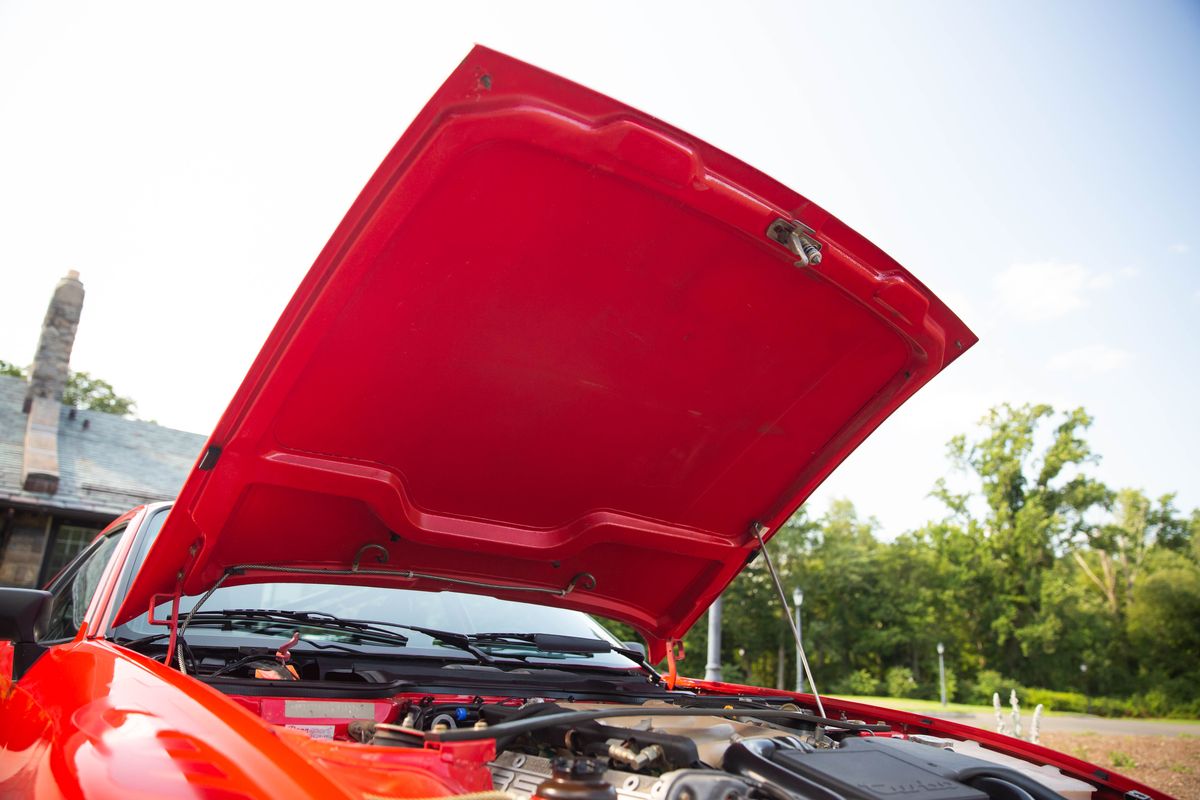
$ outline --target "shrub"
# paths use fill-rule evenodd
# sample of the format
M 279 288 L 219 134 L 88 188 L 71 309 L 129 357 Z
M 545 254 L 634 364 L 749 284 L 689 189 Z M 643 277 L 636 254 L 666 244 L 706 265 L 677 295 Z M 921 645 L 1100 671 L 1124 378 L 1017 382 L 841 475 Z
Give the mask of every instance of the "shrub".
M 918 687 L 911 670 L 905 667 L 891 667 L 885 674 L 885 683 L 887 695 L 894 698 L 902 698 L 913 697 L 917 692 Z
M 1129 700 L 1119 698 L 1099 697 L 1092 697 L 1090 701 L 1091 714 L 1108 717 L 1126 717 L 1149 716 L 1144 709 L 1139 709 L 1134 703 Z
M 1173 706 L 1167 716 L 1174 718 L 1189 719 L 1195 720 L 1200 719 L 1200 699 L 1198 699 Z
M 1192 672 L 1178 677 L 1157 682 L 1151 689 L 1130 698 L 1131 704 L 1144 716 L 1200 719 L 1200 672 Z
M 993 701 L 993 695 L 998 693 L 1002 704 L 1007 706 L 1010 693 L 1013 689 L 1017 690 L 1019 698 L 1022 694 L 1022 690 L 1018 683 L 1014 680 L 1006 678 L 994 670 L 982 670 L 977 674 L 973 683 L 964 691 L 965 699 L 969 702 L 977 704 L 991 705 Z
M 841 691 L 846 694 L 871 696 L 878 695 L 880 688 L 880 683 L 869 670 L 859 669 L 848 676 L 841 682 Z
M 1032 710 L 1038 703 L 1042 704 L 1047 711 L 1085 712 L 1087 705 L 1087 698 L 1082 694 L 1074 692 L 1061 692 L 1043 689 L 1030 688 L 1018 693 L 1022 706 Z
M 1142 712 L 1145 716 L 1162 717 L 1169 716 L 1175 704 L 1165 691 L 1159 686 L 1140 695 L 1136 695 L 1130 699 L 1132 705 Z
M 1032 688 L 1017 691 L 1023 708 L 1031 709 L 1040 703 L 1048 710 L 1093 714 L 1108 717 L 1129 717 L 1158 715 L 1150 710 L 1155 706 L 1151 706 L 1137 698 L 1127 699 L 1104 697 L 1089 697 L 1077 692 L 1062 692 Z

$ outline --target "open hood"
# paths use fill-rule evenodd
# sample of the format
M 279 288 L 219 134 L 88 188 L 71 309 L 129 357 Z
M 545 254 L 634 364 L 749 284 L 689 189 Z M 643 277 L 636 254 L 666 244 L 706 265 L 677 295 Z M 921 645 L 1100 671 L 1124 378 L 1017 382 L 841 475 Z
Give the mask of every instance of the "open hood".
M 881 420 L 977 340 L 958 318 L 895 261 L 806 198 L 698 139 L 594 92 L 479 46 L 446 81 L 384 160 L 302 282 L 224 414 L 118 615 L 118 622 L 144 611 L 154 593 L 204 592 L 232 566 L 264 564 L 330 569 L 328 580 L 439 589 L 464 587 L 411 572 L 512 588 L 466 588 L 528 602 L 532 588 L 544 602 L 629 621 L 649 637 L 654 650 L 684 633 L 755 553 L 755 524 L 772 534 Z M 230 582 L 281 578 L 243 567 Z

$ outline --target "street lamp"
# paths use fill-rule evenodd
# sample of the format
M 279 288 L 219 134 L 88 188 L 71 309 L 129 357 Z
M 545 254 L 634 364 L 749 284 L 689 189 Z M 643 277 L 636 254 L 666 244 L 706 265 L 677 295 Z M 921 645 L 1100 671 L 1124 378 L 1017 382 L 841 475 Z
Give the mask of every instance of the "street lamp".
M 1090 713 L 1090 695 L 1088 691 L 1087 672 L 1088 667 L 1086 663 L 1081 663 L 1080 668 L 1082 679 L 1085 696 L 1085 707 L 1086 713 Z
M 941 704 L 944 709 L 947 705 L 947 699 L 944 664 L 944 644 L 938 641 L 937 646 L 937 651 L 939 658 L 939 671 L 940 693 Z
M 797 633 L 796 658 L 796 692 L 803 692 L 805 683 L 804 679 L 802 659 L 800 642 L 802 641 L 802 631 L 801 608 L 803 600 L 803 591 L 799 588 L 794 589 L 792 598 L 795 610 L 795 618 Z
M 723 678 L 721 657 L 722 637 L 723 596 L 718 596 L 709 609 L 708 627 L 707 660 L 705 668 L 705 681 L 721 682 Z

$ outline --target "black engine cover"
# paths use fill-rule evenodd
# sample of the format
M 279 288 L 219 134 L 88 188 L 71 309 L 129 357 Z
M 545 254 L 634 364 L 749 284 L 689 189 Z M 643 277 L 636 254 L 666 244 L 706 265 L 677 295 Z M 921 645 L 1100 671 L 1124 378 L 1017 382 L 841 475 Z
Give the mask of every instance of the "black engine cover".
M 882 737 L 847 738 L 837 749 L 819 750 L 786 740 L 752 739 L 735 744 L 726 751 L 724 765 L 726 769 L 756 780 L 775 784 L 794 796 L 816 800 L 905 800 L 910 797 L 925 800 L 994 800 L 998 797 L 1020 797 L 1035 800 L 1061 799 L 1059 795 L 1013 770 L 968 756 L 917 743 Z
M 985 793 L 878 749 L 865 751 L 855 748 L 843 748 L 834 750 L 805 753 L 798 751 L 778 751 L 773 761 L 790 770 L 836 790 L 842 797 L 855 800 L 894 800 L 898 797 L 919 797 L 923 800 L 989 800 Z

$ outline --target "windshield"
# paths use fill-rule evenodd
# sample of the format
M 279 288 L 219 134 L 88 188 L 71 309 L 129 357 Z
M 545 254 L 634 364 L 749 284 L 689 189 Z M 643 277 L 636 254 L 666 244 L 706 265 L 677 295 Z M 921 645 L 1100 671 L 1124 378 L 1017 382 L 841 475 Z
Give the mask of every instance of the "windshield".
M 374 587 L 285 582 L 252 584 L 220 588 L 200 607 L 201 614 L 231 609 L 260 609 L 319 612 L 340 617 L 431 628 L 466 634 L 494 632 L 545 633 L 596 639 L 619 646 L 620 642 L 588 615 L 580 612 L 457 592 L 430 592 Z M 536 661 L 627 669 L 636 668 L 629 659 L 615 653 L 538 653 L 508 644 L 487 645 L 487 651 L 500 658 L 509 652 Z M 471 660 L 460 648 L 438 643 L 433 637 L 404 629 L 409 644 L 399 650 L 383 645 L 362 643 L 363 650 Z M 248 645 L 275 646 L 280 636 L 262 631 L 263 625 L 250 622 L 219 631 L 193 623 L 186 632 L 187 641 L 194 647 L 204 645 L 204 639 L 215 635 L 245 637 Z M 164 632 L 165 626 L 149 624 L 145 613 L 115 630 L 117 637 L 138 638 Z M 302 640 L 349 641 L 354 637 L 334 631 L 311 628 L 298 621 L 290 627 L 301 632 Z M 180 599 L 181 618 L 197 603 L 197 595 Z M 157 620 L 169 617 L 170 602 L 159 605 L 154 612 Z

